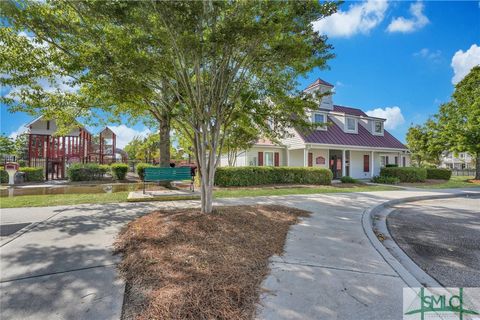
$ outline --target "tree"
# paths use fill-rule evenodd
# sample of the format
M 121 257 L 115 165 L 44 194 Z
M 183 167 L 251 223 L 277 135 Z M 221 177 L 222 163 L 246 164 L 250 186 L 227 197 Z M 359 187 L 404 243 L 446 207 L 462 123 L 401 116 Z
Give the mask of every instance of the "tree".
M 436 127 L 436 123 L 430 118 L 424 125 L 416 125 L 409 128 L 406 136 L 407 146 L 412 154 L 412 158 L 420 167 L 429 164 L 437 165 L 439 162 L 441 153 L 445 150 L 442 145 L 443 144 L 438 143 L 438 131 Z
M 4 156 L 5 155 L 10 155 L 14 154 L 15 148 L 15 143 L 13 139 L 9 137 L 4 134 L 1 134 L 0 137 L 0 155 Z
M 480 66 L 475 66 L 466 77 L 455 86 L 455 91 L 450 102 L 442 105 L 436 117 L 438 128 L 439 142 L 453 152 L 469 152 L 475 158 L 476 164 L 476 170 L 475 179 L 480 179 Z
M 143 142 L 141 137 L 137 136 L 135 136 L 132 140 L 128 142 L 124 149 L 125 151 L 128 155 L 129 159 L 136 160 L 134 159 L 138 159 L 137 156 L 139 154 L 139 150 L 142 143 Z
M 6 73 L 17 75 L 1 81 L 6 84 L 27 85 L 36 89 L 33 79 L 47 75 L 54 79 L 59 73 L 71 77 L 80 88 L 77 94 L 24 93 L 21 100 L 30 106 L 47 106 L 45 112 L 58 113 L 67 118 L 78 110 L 87 111 L 93 106 L 99 106 L 116 114 L 124 112 L 140 118 L 152 109 L 174 121 L 192 143 L 201 180 L 201 208 L 204 213 L 212 212 L 213 181 L 225 140 L 235 123 L 235 115 L 240 111 L 245 112 L 252 127 L 256 127 L 265 136 L 278 137 L 285 133 L 287 126 L 309 126 L 306 111 L 319 107 L 317 103 L 295 90 L 297 77 L 305 74 L 315 68 L 325 68 L 327 60 L 333 57 L 325 37 L 313 31 L 312 22 L 334 13 L 337 3 L 313 1 L 259 2 L 221 1 L 161 2 L 153 1 L 131 2 L 103 1 L 59 1 L 44 3 L 26 1 L 21 4 L 2 5 L 7 10 L 7 20 L 14 28 L 7 27 L 5 44 L 25 56 L 23 60 L 8 55 Z M 42 44 L 47 44 L 47 49 L 33 47 L 17 36 L 24 28 L 33 31 Z

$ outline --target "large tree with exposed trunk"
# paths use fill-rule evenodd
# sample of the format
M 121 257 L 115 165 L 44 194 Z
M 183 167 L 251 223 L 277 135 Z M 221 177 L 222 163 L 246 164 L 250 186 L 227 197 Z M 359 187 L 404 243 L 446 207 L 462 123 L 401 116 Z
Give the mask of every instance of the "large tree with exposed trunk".
M 312 22 L 334 13 L 338 4 L 331 2 L 305 1 L 210 1 L 168 2 L 146 1 L 139 2 L 95 1 L 60 1 L 41 3 L 25 1 L 20 5 L 1 5 L 7 9 L 7 19 L 16 28 L 7 35 L 15 39 L 15 32 L 27 29 L 34 32 L 36 39 L 48 44 L 48 58 L 54 62 L 54 67 L 41 65 L 42 69 L 51 69 L 73 78 L 73 84 L 80 86 L 79 94 L 54 96 L 49 102 L 53 105 L 63 104 L 71 108 L 99 106 L 116 114 L 125 112 L 135 116 L 144 116 L 146 111 L 154 110 L 174 121 L 186 137 L 192 142 L 201 182 L 202 213 L 212 212 L 214 178 L 225 138 L 234 126 L 238 112 L 246 112 L 248 121 L 266 136 L 277 137 L 283 135 L 289 126 L 308 126 L 307 111 L 319 106 L 296 90 L 296 79 L 316 68 L 324 68 L 328 59 L 333 57 L 324 37 L 313 30 Z M 19 62 L 21 69 L 30 72 L 30 67 Z M 12 82 L 24 80 L 19 73 Z M 36 59 L 30 59 L 31 63 L 38 63 Z

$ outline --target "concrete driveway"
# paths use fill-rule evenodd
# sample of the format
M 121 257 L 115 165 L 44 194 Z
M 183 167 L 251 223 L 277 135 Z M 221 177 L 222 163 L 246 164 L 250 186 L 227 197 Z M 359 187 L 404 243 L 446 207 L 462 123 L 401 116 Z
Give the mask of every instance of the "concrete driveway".
M 444 286 L 449 287 L 480 287 L 480 198 L 460 198 L 422 201 L 396 206 L 394 211 L 387 216 L 387 224 L 392 236 L 397 243 L 417 265 Z
M 258 319 L 401 319 L 403 282 L 370 244 L 362 229 L 361 219 L 364 209 L 388 200 L 422 194 L 433 194 L 459 192 L 459 190 L 433 192 L 421 190 L 319 195 L 304 195 L 227 199 L 218 200 L 218 205 L 230 205 L 264 203 L 280 204 L 310 210 L 313 215 L 294 226 L 288 236 L 284 256 L 272 258 L 271 271 L 265 282 Z M 115 267 L 119 257 L 112 256 L 111 250 L 116 235 L 122 226 L 136 217 L 156 209 L 198 206 L 198 201 L 164 202 L 165 203 L 84 205 L 63 207 L 3 209 L 0 216 L 2 225 L 29 224 L 17 233 L 0 239 L 0 266 L 1 274 L 0 319 L 118 319 L 121 314 L 124 284 L 118 277 Z

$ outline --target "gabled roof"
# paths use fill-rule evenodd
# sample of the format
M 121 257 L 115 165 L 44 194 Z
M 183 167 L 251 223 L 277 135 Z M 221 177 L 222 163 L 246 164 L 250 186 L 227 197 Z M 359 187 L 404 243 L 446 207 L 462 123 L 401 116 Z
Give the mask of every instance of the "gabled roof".
M 333 88 L 334 86 L 331 84 L 319 78 L 317 80 L 308 86 L 305 90 L 307 90 L 311 89 L 320 85 L 323 85 L 328 86 Z
M 403 149 L 407 150 L 407 147 L 389 133 L 388 131 L 384 130 L 384 135 L 382 136 L 372 134 L 360 124 L 358 124 L 358 133 L 356 134 L 347 133 L 330 119 L 328 121 L 329 125 L 327 130 L 316 130 L 312 132 L 304 133 L 298 131 L 305 143 L 313 143 L 324 144 L 343 145 L 365 147 L 367 147 L 397 149 Z M 352 109 L 355 110 L 359 109 Z

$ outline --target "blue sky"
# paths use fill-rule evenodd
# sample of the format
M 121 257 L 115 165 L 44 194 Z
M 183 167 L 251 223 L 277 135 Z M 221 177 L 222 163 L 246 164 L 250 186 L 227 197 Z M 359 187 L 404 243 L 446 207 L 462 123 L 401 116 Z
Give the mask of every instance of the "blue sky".
M 330 70 L 314 70 L 305 78 L 299 79 L 300 87 L 304 87 L 319 77 L 335 85 L 334 103 L 359 108 L 373 115 L 387 118 L 386 128 L 403 142 L 410 123 L 421 123 L 437 111 L 439 104 L 448 100 L 454 89 L 453 83 L 459 81 L 475 65 L 480 63 L 480 1 L 432 1 L 416 2 L 346 1 L 337 14 L 314 24 L 315 28 L 329 36 L 329 41 L 334 47 L 335 58 L 329 62 Z M 21 126 L 33 119 L 28 115 L 20 113 L 10 114 L 5 106 L 1 106 L 1 132 L 9 135 L 19 131 Z M 139 123 L 131 127 L 117 124 L 113 126 L 123 144 L 137 134 L 145 134 L 149 130 Z M 0 94 L 8 94 L 7 88 L 2 88 Z

